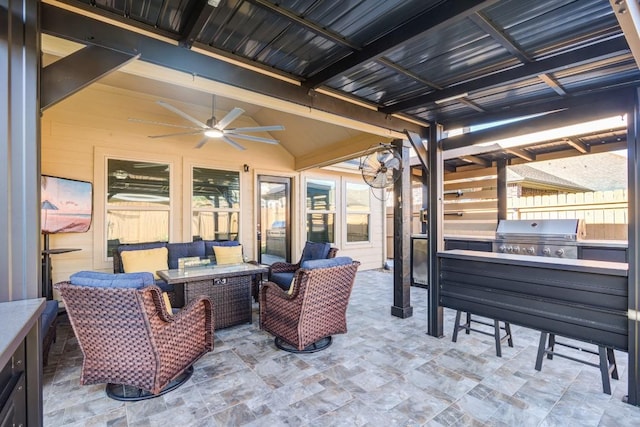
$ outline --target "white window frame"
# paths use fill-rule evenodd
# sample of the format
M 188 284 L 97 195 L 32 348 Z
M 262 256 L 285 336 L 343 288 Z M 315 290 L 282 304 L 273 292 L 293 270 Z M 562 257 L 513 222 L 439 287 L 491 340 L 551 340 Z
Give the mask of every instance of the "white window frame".
M 185 192 L 188 196 L 187 204 L 188 208 L 188 214 L 186 218 L 188 221 L 188 227 L 186 227 L 189 233 L 189 239 L 191 239 L 195 232 L 193 228 L 193 216 L 195 212 L 237 213 L 238 223 L 238 233 L 237 240 L 241 242 L 242 230 L 242 217 L 243 195 L 243 175 L 240 171 L 236 169 L 219 167 L 214 165 L 206 165 L 190 163 L 184 167 L 185 174 L 189 175 L 185 179 Z M 210 207 L 198 209 L 193 209 L 193 172 L 194 168 L 206 169 L 238 173 L 239 183 L 239 195 L 238 208 L 220 208 Z
M 138 162 L 167 164 L 169 168 L 170 195 L 169 209 L 169 242 L 174 236 L 174 220 L 176 216 L 176 200 L 178 188 L 181 184 L 176 177 L 181 177 L 181 164 L 175 162 L 175 157 L 140 152 L 102 147 L 96 147 L 94 153 L 94 193 L 93 248 L 94 269 L 112 269 L 112 254 L 106 253 L 107 243 L 107 205 L 106 197 L 108 184 L 107 175 L 108 169 L 107 165 L 108 159 L 124 160 Z M 146 208 L 142 210 L 150 210 Z
M 367 187 L 369 186 L 361 181 L 347 179 L 343 179 L 343 192 L 342 190 L 343 198 L 343 214 L 342 223 L 343 235 L 342 239 L 345 246 L 354 246 L 363 245 L 370 246 L 372 243 L 372 231 L 371 227 L 372 217 L 372 208 L 371 191 L 368 191 L 369 197 L 369 206 L 368 210 L 358 211 L 348 211 L 347 209 L 348 185 L 355 185 Z M 349 214 L 363 214 L 367 215 L 368 219 L 367 225 L 368 229 L 368 240 L 351 242 L 348 241 L 348 227 L 347 218 Z
M 332 214 L 334 221 L 334 228 L 333 232 L 334 242 L 328 242 L 336 245 L 340 244 L 339 240 L 340 236 L 339 229 L 339 217 L 338 213 L 339 203 L 339 180 L 327 177 L 319 177 L 309 176 L 305 178 L 303 193 L 304 197 L 304 239 L 307 240 L 308 236 L 307 230 L 309 226 L 307 223 L 309 214 Z M 307 206 L 307 195 L 308 185 L 310 181 L 322 181 L 331 182 L 334 184 L 333 209 L 326 209 L 321 210 L 317 209 L 310 210 Z

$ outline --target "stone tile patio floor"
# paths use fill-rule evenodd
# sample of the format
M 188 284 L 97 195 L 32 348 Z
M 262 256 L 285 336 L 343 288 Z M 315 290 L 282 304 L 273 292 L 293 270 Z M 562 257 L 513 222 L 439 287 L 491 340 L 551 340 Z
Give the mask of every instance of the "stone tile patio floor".
M 450 341 L 455 312 L 445 309 L 445 338 L 438 339 L 426 335 L 426 289 L 415 288 L 410 291 L 414 317 L 401 319 L 390 316 L 393 294 L 391 273 L 383 271 L 363 271 L 358 273 L 348 311 L 348 334 L 335 336 L 331 348 L 315 354 L 295 355 L 277 350 L 272 337 L 258 328 L 256 303 L 253 323 L 215 331 L 215 350 L 197 362 L 193 377 L 182 387 L 163 396 L 145 401 L 124 403 L 106 398 L 103 385 L 80 386 L 79 381 L 82 356 L 70 326 L 64 322 L 59 326 L 57 342 L 52 346 L 49 365 L 43 369 L 44 426 L 281 426 L 554 426 L 640 426 L 640 408 L 621 402 L 627 391 L 627 353 L 615 352 L 621 380 L 612 380 L 613 396 L 603 394 L 599 369 L 558 357 L 544 361 L 541 373 L 534 369 L 539 332 L 513 325 L 514 348 L 503 345 L 503 358 L 496 357 L 493 338 L 478 333 L 460 334 L 457 344 Z

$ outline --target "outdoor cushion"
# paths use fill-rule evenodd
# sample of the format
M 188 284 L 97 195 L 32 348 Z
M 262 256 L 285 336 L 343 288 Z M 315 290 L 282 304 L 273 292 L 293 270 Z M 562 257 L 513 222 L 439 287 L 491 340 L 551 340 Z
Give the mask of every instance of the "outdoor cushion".
M 116 274 L 90 271 L 81 271 L 71 275 L 70 280 L 71 284 L 79 286 L 86 286 L 106 288 L 106 287 L 125 288 L 134 288 L 139 289 L 149 285 L 156 284 L 152 274 L 148 272 L 124 273 L 120 273 Z
M 325 268 L 351 264 L 354 261 L 349 257 L 338 257 L 334 258 L 326 259 L 308 260 L 301 263 L 301 268 L 308 269 Z
M 216 260 L 217 265 L 229 264 L 243 263 L 242 248 L 241 244 L 236 246 L 214 246 L 213 249 L 215 254 Z
M 205 256 L 205 246 L 204 241 L 194 241 L 196 242 L 180 243 L 171 243 L 167 244 L 168 254 L 168 267 L 171 269 L 178 269 L 178 259 L 186 257 L 199 257 L 201 258 Z
M 304 248 L 302 253 L 301 262 L 308 260 L 322 259 L 326 259 L 328 255 L 330 248 L 330 243 L 320 243 L 307 241 Z
M 233 240 L 226 241 L 204 240 L 205 250 L 205 255 L 211 258 L 214 263 L 216 262 L 214 250 L 213 248 L 217 246 L 238 246 L 241 244 L 237 241 L 231 241 Z
M 281 288 L 286 291 L 290 289 L 290 286 L 294 277 L 294 272 L 288 271 L 290 272 L 272 272 L 270 276 L 270 281 L 277 284 Z
M 160 278 L 156 274 L 156 270 L 164 270 L 168 269 L 168 261 L 167 253 L 168 251 L 166 247 L 159 247 L 159 248 L 140 250 L 132 250 L 122 251 L 121 254 L 122 262 L 125 273 L 142 272 L 151 272 L 156 279 Z
M 41 315 L 41 339 L 44 339 L 51 325 L 57 316 L 59 307 L 58 301 L 54 299 L 55 300 L 48 300 L 46 303 L 45 308 Z

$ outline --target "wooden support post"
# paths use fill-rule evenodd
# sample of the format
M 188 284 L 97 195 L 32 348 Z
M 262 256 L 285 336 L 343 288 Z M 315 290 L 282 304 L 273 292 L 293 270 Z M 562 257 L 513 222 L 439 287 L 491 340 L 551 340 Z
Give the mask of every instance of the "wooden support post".
M 394 229 L 393 235 L 394 239 L 394 301 L 391 310 L 391 314 L 396 317 L 405 318 L 411 317 L 413 313 L 413 308 L 410 304 L 410 286 L 411 282 L 410 259 L 411 209 L 411 191 L 410 158 L 409 148 L 403 140 L 394 140 L 392 143 L 396 151 L 400 154 L 402 166 L 400 170 L 395 170 L 394 174 L 402 174 L 394 183 L 393 203 L 394 215 L 393 219 Z

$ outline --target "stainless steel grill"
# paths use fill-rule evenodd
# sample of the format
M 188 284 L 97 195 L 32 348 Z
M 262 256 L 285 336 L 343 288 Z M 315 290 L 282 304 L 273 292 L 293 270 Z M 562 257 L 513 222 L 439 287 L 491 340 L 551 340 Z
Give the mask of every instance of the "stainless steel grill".
M 585 237 L 585 230 L 584 221 L 577 219 L 556 219 L 552 220 L 500 220 L 496 232 L 496 237 L 493 244 L 493 252 L 538 256 L 577 259 L 578 255 L 577 242 Z

